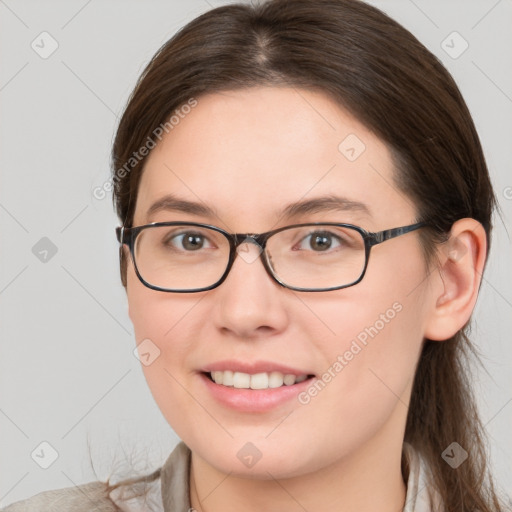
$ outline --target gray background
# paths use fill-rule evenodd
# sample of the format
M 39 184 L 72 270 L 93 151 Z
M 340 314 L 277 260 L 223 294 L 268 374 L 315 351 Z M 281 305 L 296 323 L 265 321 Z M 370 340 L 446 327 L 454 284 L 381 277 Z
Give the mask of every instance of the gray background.
M 105 1 L 93 0 L 40 1 L 0 0 L 0 43 L 2 63 L 0 71 L 1 130 L 0 245 L 0 392 L 0 506 L 46 490 L 106 478 L 113 463 L 120 476 L 131 471 L 128 461 L 141 473 L 159 466 L 178 440 L 154 404 L 133 351 L 135 344 L 124 291 L 120 284 L 114 228 L 117 224 L 109 197 L 95 200 L 92 191 L 109 179 L 109 149 L 117 119 L 143 66 L 164 41 L 193 17 L 225 2 L 198 1 Z M 482 353 L 487 373 L 481 371 L 475 384 L 490 441 L 494 471 L 502 488 L 512 495 L 512 426 L 511 243 L 505 227 L 510 225 L 512 198 L 512 71 L 512 5 L 510 0 L 450 1 L 398 0 L 373 2 L 413 32 L 451 70 L 475 118 L 504 217 L 497 220 L 492 252 L 477 307 L 473 336 Z M 53 54 L 44 59 L 30 46 L 34 40 L 39 52 L 51 50 L 52 40 L 39 34 L 46 30 L 59 45 Z M 39 443 L 48 442 L 59 455 L 50 467 L 52 449 Z M 96 473 L 89 463 L 89 449 Z M 460 56 L 466 40 L 469 46 Z

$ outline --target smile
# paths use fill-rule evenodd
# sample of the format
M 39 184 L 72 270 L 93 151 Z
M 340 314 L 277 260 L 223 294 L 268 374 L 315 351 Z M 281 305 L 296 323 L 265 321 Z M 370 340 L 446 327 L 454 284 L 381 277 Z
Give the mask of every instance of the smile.
M 260 390 L 278 388 L 284 386 L 290 386 L 305 381 L 309 375 L 303 375 L 285 374 L 279 371 L 265 372 L 253 374 L 227 370 L 225 371 L 213 371 L 209 373 L 210 379 L 217 384 L 228 387 L 232 387 L 238 389 L 247 389 Z

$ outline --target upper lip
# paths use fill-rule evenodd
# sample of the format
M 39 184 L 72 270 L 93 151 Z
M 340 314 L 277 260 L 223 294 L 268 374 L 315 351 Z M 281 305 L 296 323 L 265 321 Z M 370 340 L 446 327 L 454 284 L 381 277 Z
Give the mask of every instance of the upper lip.
M 231 371 L 252 374 L 278 372 L 285 374 L 289 374 L 297 376 L 308 375 L 313 375 L 313 373 L 309 371 L 296 368 L 269 361 L 257 361 L 247 362 L 232 360 L 222 360 L 207 365 L 200 371 L 208 373 L 215 371 Z

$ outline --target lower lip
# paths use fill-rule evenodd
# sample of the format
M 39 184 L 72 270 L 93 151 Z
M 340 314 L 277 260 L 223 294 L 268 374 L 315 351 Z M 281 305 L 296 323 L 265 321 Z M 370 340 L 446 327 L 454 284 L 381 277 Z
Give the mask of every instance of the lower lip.
M 213 382 L 206 374 L 201 373 L 200 377 L 213 397 L 222 404 L 230 408 L 243 412 L 265 412 L 274 409 L 295 398 L 298 402 L 297 395 L 306 389 L 312 382 L 314 378 L 309 378 L 302 382 L 289 386 L 284 385 L 278 388 L 270 388 L 261 390 L 243 389 L 220 385 Z

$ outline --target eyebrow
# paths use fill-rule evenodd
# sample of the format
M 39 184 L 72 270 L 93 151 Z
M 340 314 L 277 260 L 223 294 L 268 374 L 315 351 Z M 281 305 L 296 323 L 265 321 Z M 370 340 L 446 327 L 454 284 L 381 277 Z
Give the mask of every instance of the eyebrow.
M 316 198 L 308 199 L 292 203 L 284 207 L 279 217 L 283 217 L 289 219 L 303 215 L 325 212 L 331 212 L 336 211 L 361 213 L 367 216 L 372 217 L 368 206 L 361 202 L 338 196 L 330 195 Z M 179 198 L 172 194 L 168 194 L 154 202 L 148 210 L 146 215 L 148 219 L 153 215 L 161 211 L 170 211 L 186 213 L 199 216 L 220 218 L 216 209 L 204 203 L 191 201 Z

